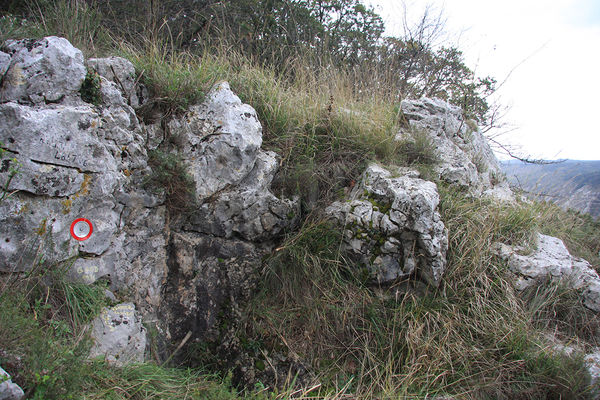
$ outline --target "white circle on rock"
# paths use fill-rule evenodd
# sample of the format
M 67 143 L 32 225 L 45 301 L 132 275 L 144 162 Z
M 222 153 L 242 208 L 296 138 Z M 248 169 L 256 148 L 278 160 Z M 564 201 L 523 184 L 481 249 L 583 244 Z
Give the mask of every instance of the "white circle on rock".
M 70 229 L 71 236 L 75 239 L 79 241 L 83 241 L 88 239 L 92 235 L 93 229 L 92 223 L 88 220 L 84 218 L 78 218 L 72 222 Z
M 87 237 L 90 231 L 90 226 L 84 221 L 78 221 L 75 225 L 73 230 L 75 235 L 79 238 L 82 238 Z

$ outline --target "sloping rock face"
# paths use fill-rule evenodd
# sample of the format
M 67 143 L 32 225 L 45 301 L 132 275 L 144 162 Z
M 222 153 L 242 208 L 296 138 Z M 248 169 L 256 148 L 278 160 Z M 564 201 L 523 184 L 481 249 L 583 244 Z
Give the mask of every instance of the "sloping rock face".
M 186 115 L 170 120 L 164 132 L 160 126 L 146 127 L 139 121 L 133 107 L 144 103 L 146 91 L 136 83 L 135 68 L 128 61 L 118 57 L 88 60 L 88 67 L 99 73 L 99 86 L 86 89 L 96 91 L 102 102 L 96 106 L 82 100 L 80 92 L 86 73 L 83 55 L 63 39 L 51 37 L 36 41 L 8 41 L 0 53 L 0 70 L 5 72 L 0 95 L 0 140 L 4 153 L 0 162 L 0 187 L 8 189 L 0 203 L 0 273 L 49 268 L 56 264 L 70 265 L 68 272 L 71 279 L 91 283 L 106 278 L 116 298 L 135 308 L 135 317 L 155 325 L 164 338 L 177 340 L 191 330 L 193 340 L 204 339 L 225 309 L 226 314 L 247 297 L 253 283 L 253 272 L 274 240 L 297 223 L 299 201 L 276 198 L 269 189 L 278 165 L 277 155 L 261 150 L 262 129 L 254 110 L 240 101 L 226 83 L 219 84 L 208 94 L 205 103 L 192 107 Z M 148 163 L 148 148 L 177 155 L 191 173 L 196 197 L 185 213 L 176 213 L 165 206 L 165 196 L 152 188 L 153 171 Z M 71 225 L 77 218 L 87 218 L 94 231 L 88 240 L 80 241 L 71 236 Z M 106 353 L 114 360 L 127 343 L 117 338 L 112 344 L 98 344 L 97 354 Z M 101 318 L 93 324 L 97 333 L 122 329 L 125 323 L 111 325 Z M 147 133 L 152 130 L 161 136 L 177 137 L 178 149 L 156 141 Z M 118 358 L 140 362 L 145 340 L 139 339 L 134 356 Z M 111 321 L 119 319 L 114 310 L 104 310 Z
M 496 244 L 496 251 L 499 256 L 508 262 L 509 267 L 515 275 L 515 285 L 517 289 L 522 290 L 534 285 L 549 281 L 562 283 L 580 292 L 585 306 L 593 311 L 600 312 L 600 278 L 598 274 L 586 260 L 571 256 L 561 239 L 537 233 L 536 243 L 538 249 L 531 254 L 519 254 L 525 251 L 517 246 L 513 247 L 503 244 Z
M 343 229 L 344 240 L 343 245 L 344 249 L 356 258 L 361 265 L 367 268 L 373 280 L 381 284 L 385 284 L 416 274 L 435 287 L 439 284 L 446 266 L 446 254 L 448 247 L 447 232 L 438 212 L 439 196 L 435 184 L 418 178 L 418 172 L 404 169 L 387 170 L 377 165 L 370 165 L 350 194 L 348 202 L 335 202 L 325 211 L 336 220 Z
M 504 179 L 497 160 L 484 137 L 477 129 L 476 125 L 471 121 L 466 120 L 461 109 L 439 99 L 422 98 L 417 100 L 404 100 L 401 104 L 401 109 L 408 126 L 402 129 L 397 136 L 397 140 L 412 140 L 413 134 L 420 134 L 427 135 L 435 145 L 439 162 L 435 164 L 435 169 L 441 179 L 451 184 L 459 186 L 468 190 L 475 195 L 486 194 L 501 200 L 513 200 L 513 196 L 508 184 Z

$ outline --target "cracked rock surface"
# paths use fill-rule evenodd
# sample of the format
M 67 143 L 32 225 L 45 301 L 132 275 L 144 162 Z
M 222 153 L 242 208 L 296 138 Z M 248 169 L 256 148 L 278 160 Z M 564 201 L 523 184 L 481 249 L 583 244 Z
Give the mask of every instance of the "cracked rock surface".
M 350 254 L 354 256 L 361 265 L 367 268 L 373 281 L 384 284 L 416 273 L 431 285 L 438 286 L 446 266 L 446 254 L 448 247 L 447 232 L 438 212 L 439 196 L 434 183 L 420 179 L 417 172 L 401 168 L 387 170 L 378 165 L 371 164 L 362 176 L 360 181 L 353 189 L 346 202 L 336 202 L 326 209 L 326 213 L 333 217 L 343 229 L 343 248 Z
M 402 113 L 409 126 L 402 128 L 395 139 L 400 140 L 412 140 L 410 131 L 428 136 L 435 145 L 438 161 L 434 167 L 441 179 L 451 184 L 467 189 L 475 195 L 485 194 L 504 201 L 510 201 L 514 200 L 512 192 L 503 176 L 497 160 L 486 139 L 479 131 L 474 121 L 469 121 L 464 117 L 461 109 L 440 99 L 422 98 L 403 100 L 401 104 Z
M 571 256 L 563 241 L 557 238 L 537 233 L 536 238 L 536 249 L 532 254 L 527 254 L 526 250 L 518 246 L 509 246 L 505 244 L 497 243 L 495 249 L 497 254 L 508 263 L 510 269 L 515 275 L 515 287 L 520 290 L 549 281 L 562 283 L 579 292 L 586 307 L 596 312 L 600 312 L 600 278 L 598 274 L 586 260 Z
M 262 150 L 262 128 L 253 108 L 241 102 L 225 81 L 214 86 L 203 103 L 191 107 L 187 113 L 147 128 L 139 120 L 134 109 L 145 101 L 146 90 L 138 84 L 133 65 L 127 60 L 117 57 L 87 60 L 87 66 L 99 74 L 97 94 L 101 104 L 89 104 L 81 99 L 80 90 L 86 74 L 83 54 L 64 39 L 49 37 L 39 40 L 7 41 L 0 52 L 0 72 L 4 73 L 0 95 L 0 140 L 4 153 L 0 161 L 0 185 L 7 188 L 7 196 L 0 204 L 0 273 L 30 271 L 42 259 L 41 269 L 65 264 L 69 279 L 90 284 L 102 279 L 108 281 L 115 300 L 127 302 L 104 312 L 93 324 L 97 345 L 91 354 L 101 355 L 118 364 L 143 360 L 145 331 L 138 327 L 142 320 L 152 324 L 163 340 L 178 340 L 190 330 L 194 340 L 213 335 L 219 314 L 234 318 L 238 306 L 247 298 L 254 283 L 254 272 L 277 238 L 296 225 L 299 214 L 299 200 L 278 199 L 269 189 L 280 162 L 276 154 Z M 150 190 L 154 172 L 148 164 L 148 149 L 176 154 L 193 180 L 196 197 L 185 214 L 166 209 L 164 194 Z M 71 223 L 79 218 L 89 219 L 94 233 L 85 241 L 74 240 L 70 232 Z M 123 329 L 127 326 L 137 326 L 135 334 Z M 168 146 L 175 141 L 178 148 Z M 130 335 L 137 344 L 130 343 Z

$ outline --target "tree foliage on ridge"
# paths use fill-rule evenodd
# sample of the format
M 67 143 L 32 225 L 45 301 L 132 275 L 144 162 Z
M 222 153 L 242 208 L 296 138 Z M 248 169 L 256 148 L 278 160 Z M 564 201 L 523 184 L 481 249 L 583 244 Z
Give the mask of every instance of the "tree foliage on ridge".
M 495 89 L 496 82 L 492 77 L 479 78 L 466 66 L 462 52 L 454 46 L 435 45 L 434 40 L 444 24 L 426 11 L 415 26 L 405 28 L 404 34 L 398 37 L 384 36 L 385 27 L 381 16 L 360 0 L 62 0 L 74 2 L 85 2 L 101 11 L 103 23 L 113 35 L 135 42 L 142 42 L 148 38 L 168 40 L 174 48 L 196 52 L 208 49 L 215 44 L 226 44 L 256 60 L 260 64 L 273 67 L 281 73 L 283 79 L 294 72 L 282 67 L 299 58 L 307 61 L 316 74 L 332 67 L 343 70 L 354 83 L 354 93 L 357 97 L 378 93 L 385 93 L 388 101 L 398 102 L 406 98 L 439 97 L 461 107 L 467 116 L 482 125 L 493 123 L 487 98 Z M 4 6 L 0 6 L 0 13 L 14 13 L 27 14 L 28 8 L 18 1 L 9 2 Z M 58 0 L 36 0 L 38 9 Z

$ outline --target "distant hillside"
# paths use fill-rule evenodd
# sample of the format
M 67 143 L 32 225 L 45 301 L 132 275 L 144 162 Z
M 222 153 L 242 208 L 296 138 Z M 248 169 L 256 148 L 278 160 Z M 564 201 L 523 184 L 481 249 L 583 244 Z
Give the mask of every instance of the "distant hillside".
M 573 209 L 587 213 L 595 217 L 600 217 L 600 161 L 589 161 L 567 160 L 561 163 L 541 165 L 524 163 L 518 160 L 502 161 L 501 166 L 511 184 L 541 198 L 552 201 L 564 207 Z

